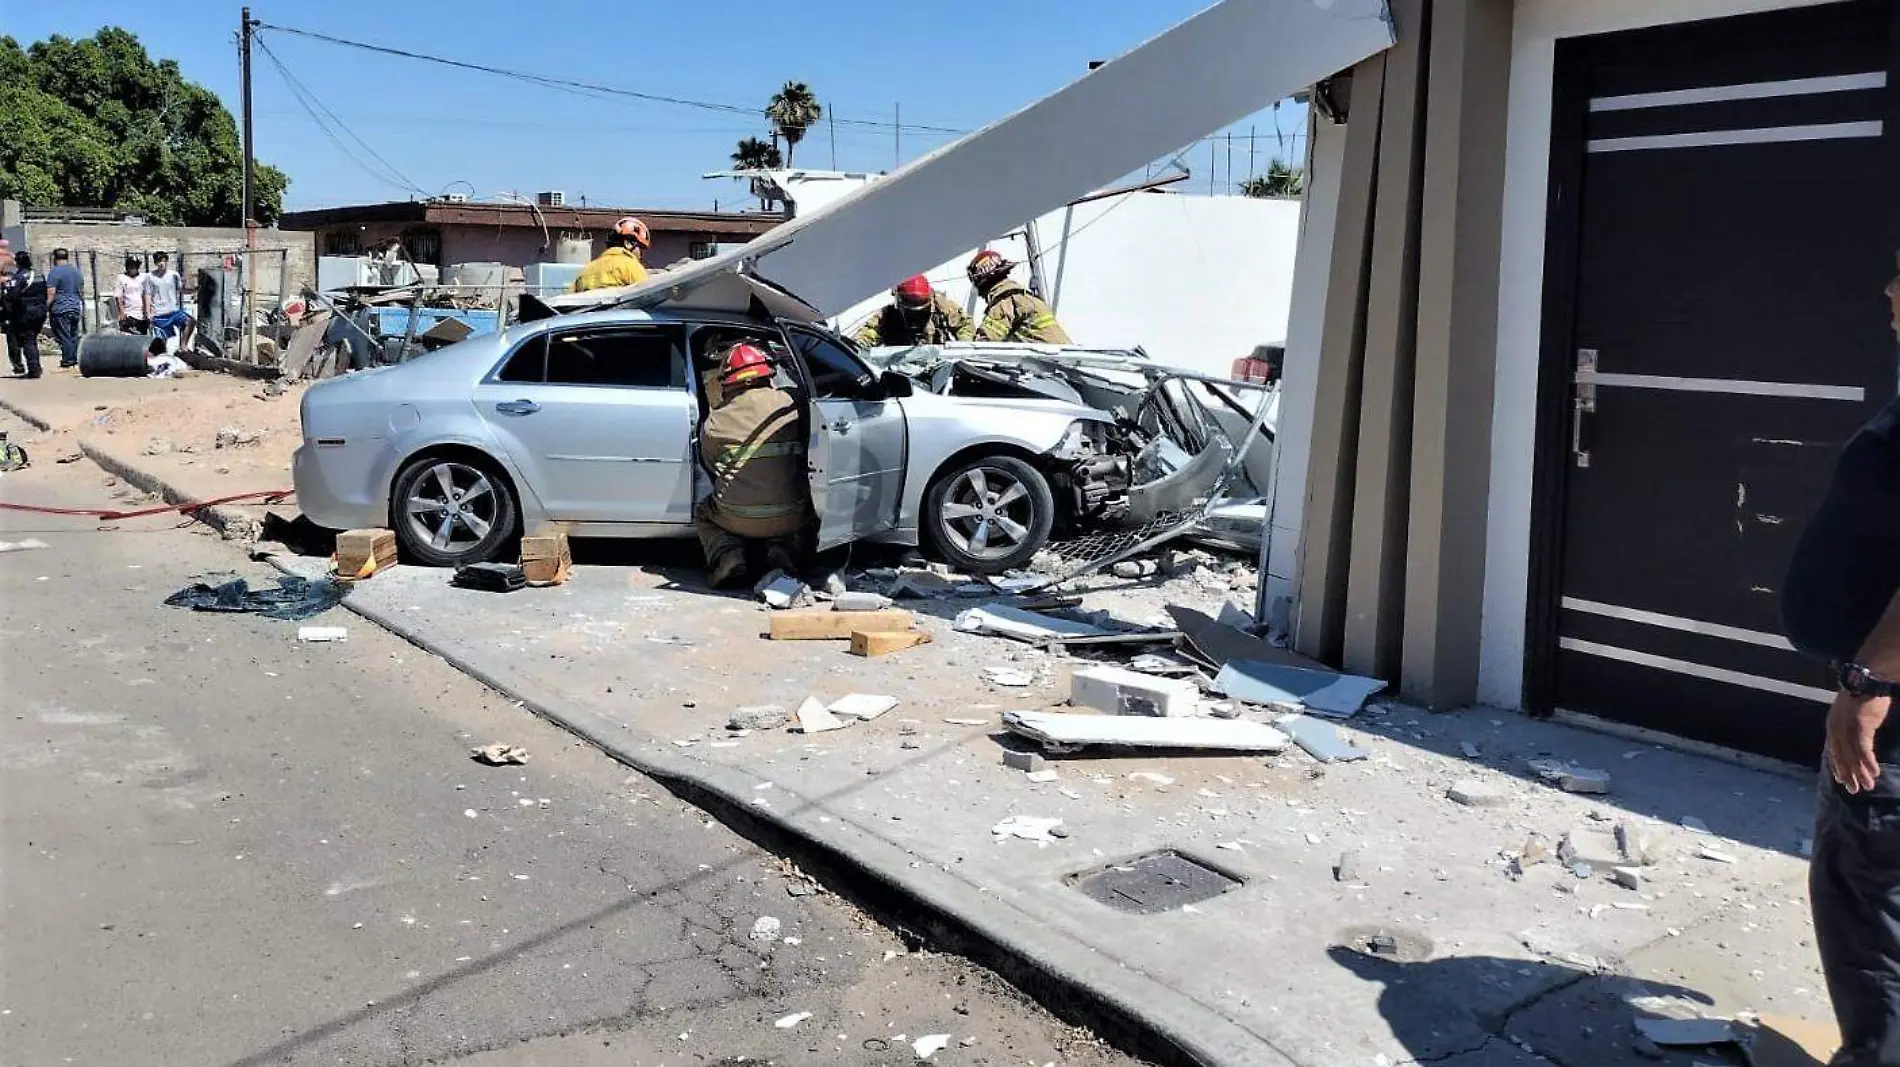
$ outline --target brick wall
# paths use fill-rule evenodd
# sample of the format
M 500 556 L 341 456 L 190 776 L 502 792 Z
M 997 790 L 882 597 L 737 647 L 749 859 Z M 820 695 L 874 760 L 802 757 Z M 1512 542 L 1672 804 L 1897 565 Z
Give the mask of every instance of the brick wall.
M 151 253 L 162 250 L 171 253 L 172 265 L 189 280 L 199 266 L 215 266 L 226 255 L 241 255 L 246 245 L 242 229 L 201 227 L 154 227 L 28 222 L 21 227 L 23 238 L 14 241 L 14 249 L 29 248 L 37 270 L 49 269 L 53 248 L 69 248 L 87 284 L 87 326 L 93 327 L 102 313 L 100 296 L 109 295 L 127 254 L 138 254 L 149 266 Z M 268 306 L 279 298 L 281 263 L 283 295 L 294 299 L 306 285 L 314 285 L 316 244 L 312 233 L 261 228 L 257 233 L 256 290 L 259 306 Z

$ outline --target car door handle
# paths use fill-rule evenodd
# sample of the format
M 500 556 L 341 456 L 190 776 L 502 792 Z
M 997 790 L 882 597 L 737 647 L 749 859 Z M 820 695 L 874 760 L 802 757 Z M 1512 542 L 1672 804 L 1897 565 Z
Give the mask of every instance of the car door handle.
M 829 424 L 829 429 L 838 434 L 844 435 L 849 433 L 853 424 L 849 421 L 841 419 Z
M 522 399 L 519 400 L 500 402 L 495 405 L 497 412 L 507 415 L 523 416 L 533 414 L 540 410 L 538 404 L 530 400 Z

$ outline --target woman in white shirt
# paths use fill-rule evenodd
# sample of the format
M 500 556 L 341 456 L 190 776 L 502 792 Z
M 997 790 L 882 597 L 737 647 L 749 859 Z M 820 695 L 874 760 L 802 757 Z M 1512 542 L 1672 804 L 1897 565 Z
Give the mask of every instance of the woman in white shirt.
M 146 333 L 150 328 L 150 322 L 143 317 L 145 272 L 139 257 L 128 255 L 124 261 L 124 273 L 116 281 L 113 295 L 119 330 L 126 333 Z

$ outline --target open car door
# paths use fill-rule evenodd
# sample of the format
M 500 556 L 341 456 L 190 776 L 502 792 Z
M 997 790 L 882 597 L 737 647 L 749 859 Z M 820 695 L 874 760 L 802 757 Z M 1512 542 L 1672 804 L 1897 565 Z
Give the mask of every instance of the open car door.
M 822 331 L 800 323 L 780 320 L 790 345 L 804 367 L 811 392 L 809 457 L 812 500 L 819 524 L 817 549 L 824 550 L 891 530 L 897 525 L 907 467 L 908 441 L 906 419 L 900 397 L 889 394 L 881 379 L 842 342 Z

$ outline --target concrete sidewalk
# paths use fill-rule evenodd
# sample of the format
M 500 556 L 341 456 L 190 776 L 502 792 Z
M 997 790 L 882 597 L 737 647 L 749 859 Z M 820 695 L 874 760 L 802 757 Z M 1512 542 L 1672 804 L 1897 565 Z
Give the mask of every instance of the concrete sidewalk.
M 936 643 L 883 659 L 854 659 L 835 642 L 766 643 L 758 604 L 705 592 L 688 570 L 582 565 L 569 585 L 502 596 L 453 589 L 443 572 L 400 567 L 357 587 L 346 603 L 733 818 L 755 817 L 836 855 L 865 877 L 903 892 L 992 947 L 995 959 L 1064 996 L 1084 996 L 1095 1016 L 1164 1061 L 1217 1064 L 1613 1065 L 1643 1063 L 1631 1026 L 1636 1016 L 1708 1014 L 1760 1021 L 1759 1063 L 1815 1063 L 1824 1058 L 1830 1016 L 1807 926 L 1802 849 L 1813 791 L 1805 776 L 1752 769 L 1482 708 L 1444 717 L 1395 706 L 1362 714 L 1347 729 L 1371 759 L 1322 767 L 1296 751 L 1277 757 L 1117 755 L 1052 761 L 1058 780 L 1039 784 L 1001 765 L 1000 711 L 1059 703 L 1074 661 L 934 624 Z M 1071 887 L 1072 878 L 1160 849 L 1173 849 L 1242 879 L 1242 886 L 1187 908 L 1145 916 L 1116 911 Z M 1601 843 L 1617 821 L 1655 839 L 1665 856 L 1636 891 L 1612 884 L 1602 857 L 1588 872 L 1545 861 L 1516 874 L 1509 858 L 1535 833 Z M 775 729 L 736 737 L 723 727 L 735 707 L 857 692 L 895 695 L 900 706 L 870 723 L 810 737 Z M 1597 798 L 1560 793 L 1527 770 L 1534 757 L 1611 770 L 1614 790 Z M 1067 837 L 1043 844 L 991 833 L 1009 815 L 1060 818 Z M 1429 958 L 1407 964 L 1374 959 L 1341 947 L 1380 931 Z M 1446 798 L 1448 786 L 1472 778 L 1499 792 L 1497 806 L 1465 807 Z M 1000 687 L 984 679 L 990 665 L 1031 672 L 1029 688 Z M 1664 1054 L 1679 1065 L 1717 1061 L 1706 1051 Z M 323 561 L 281 558 L 282 566 L 315 576 Z

